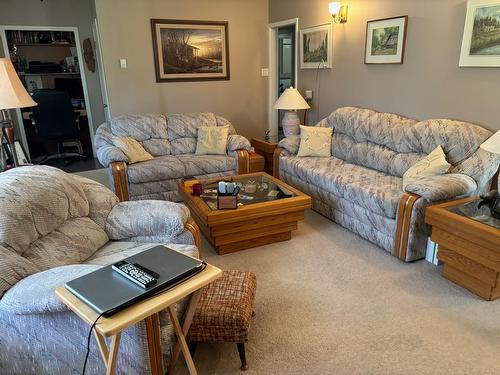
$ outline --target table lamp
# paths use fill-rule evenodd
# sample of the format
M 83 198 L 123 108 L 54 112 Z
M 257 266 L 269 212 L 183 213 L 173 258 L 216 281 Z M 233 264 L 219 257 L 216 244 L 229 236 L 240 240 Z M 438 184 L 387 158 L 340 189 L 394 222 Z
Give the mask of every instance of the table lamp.
M 273 109 L 286 110 L 285 114 L 282 121 L 283 132 L 286 137 L 293 135 L 300 135 L 300 130 L 299 126 L 300 124 L 300 120 L 296 110 L 303 109 L 309 109 L 310 107 L 308 103 L 306 102 L 297 89 L 291 87 L 286 89 L 273 105 Z
M 32 107 L 37 105 L 25 89 L 18 76 L 9 58 L 0 58 L 0 127 L 5 135 L 9 144 L 11 145 L 11 150 L 13 155 L 14 163 L 17 167 L 17 155 L 14 148 L 14 134 L 11 119 L 8 110 L 27 107 Z
M 492 136 L 483 143 L 480 146 L 480 148 L 490 153 L 500 155 L 500 130 L 499 130 Z M 500 177 L 498 183 L 499 191 L 500 189 Z

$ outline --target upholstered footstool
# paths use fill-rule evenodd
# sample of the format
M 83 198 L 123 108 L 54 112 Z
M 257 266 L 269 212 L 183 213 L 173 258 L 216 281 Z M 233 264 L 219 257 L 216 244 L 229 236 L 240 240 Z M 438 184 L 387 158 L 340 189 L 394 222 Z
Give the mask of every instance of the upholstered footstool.
M 236 342 L 241 362 L 241 370 L 247 370 L 245 350 L 245 342 L 247 341 L 253 313 L 253 307 L 256 290 L 256 277 L 253 273 L 234 270 L 224 271 L 221 277 L 202 289 L 200 299 L 188 335 L 192 356 L 195 350 L 197 342 Z

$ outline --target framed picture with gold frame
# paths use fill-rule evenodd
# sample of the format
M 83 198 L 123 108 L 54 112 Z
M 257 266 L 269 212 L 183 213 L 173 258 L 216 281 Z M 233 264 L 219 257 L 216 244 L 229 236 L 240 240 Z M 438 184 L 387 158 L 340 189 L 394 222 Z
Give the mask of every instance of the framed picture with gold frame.
M 226 80 L 230 79 L 228 29 L 228 21 L 207 21 L 160 19 L 151 19 L 151 24 L 156 77 L 157 82 L 193 81 Z

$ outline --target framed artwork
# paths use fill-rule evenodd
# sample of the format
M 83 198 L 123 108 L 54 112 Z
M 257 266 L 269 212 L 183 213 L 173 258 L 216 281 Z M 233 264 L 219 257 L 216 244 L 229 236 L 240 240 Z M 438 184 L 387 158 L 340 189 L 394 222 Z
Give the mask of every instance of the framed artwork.
M 405 50 L 408 16 L 401 16 L 389 18 L 369 21 L 367 22 L 365 52 L 365 64 L 402 64 L 404 60 L 404 54 Z
M 303 69 L 332 68 L 332 53 L 333 47 L 331 23 L 317 26 L 300 30 L 300 68 Z
M 216 21 L 173 20 L 151 19 L 152 36 L 156 75 L 157 82 L 188 81 L 230 80 L 228 30 L 228 22 Z
M 467 11 L 463 36 L 459 66 L 464 67 L 500 67 L 500 0 L 469 0 L 467 3 Z

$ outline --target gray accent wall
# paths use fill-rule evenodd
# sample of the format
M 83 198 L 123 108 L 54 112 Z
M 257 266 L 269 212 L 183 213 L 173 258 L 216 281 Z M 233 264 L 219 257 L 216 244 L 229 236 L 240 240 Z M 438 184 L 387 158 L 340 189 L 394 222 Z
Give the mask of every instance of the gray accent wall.
M 466 0 L 346 0 L 349 6 L 348 24 L 334 25 L 334 47 L 333 68 L 319 71 L 299 69 L 299 88 L 302 92 L 306 89 L 313 89 L 315 97 L 310 115 L 311 123 L 324 117 L 336 108 L 349 105 L 365 107 L 392 112 L 418 119 L 437 118 L 452 118 L 474 122 L 492 130 L 500 130 L 500 68 L 462 68 L 458 67 L 466 10 Z M 405 60 L 403 65 L 364 65 L 366 22 L 370 20 L 390 17 L 409 15 Z M 298 17 L 300 29 L 332 21 L 328 11 L 328 0 L 269 0 L 269 23 Z
M 267 43 L 268 0 L 95 0 L 110 104 L 113 116 L 128 113 L 170 113 L 210 111 L 225 117 L 233 123 L 237 131 L 247 136 L 264 136 L 264 131 L 267 127 L 267 77 L 261 77 L 261 68 L 267 66 Z M 150 18 L 229 21 L 229 46 L 231 79 L 227 81 L 183 82 L 156 83 L 155 75 Z M 127 59 L 127 69 L 120 69 L 119 58 Z

